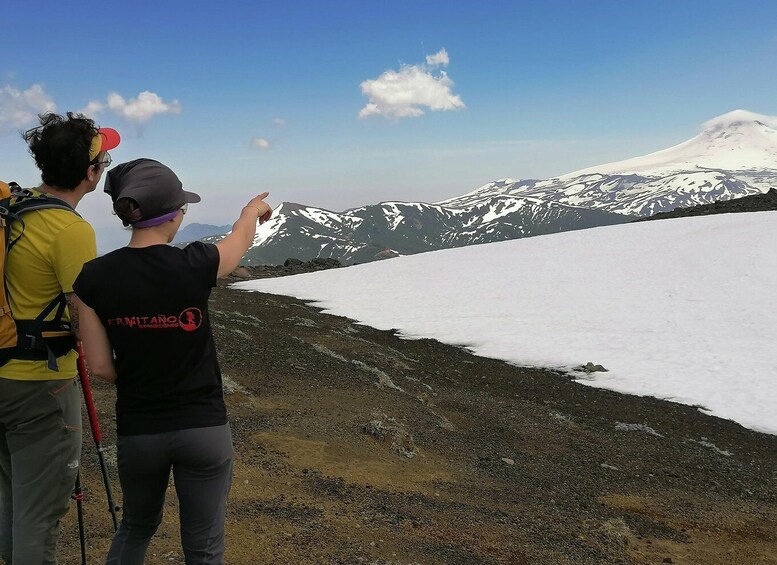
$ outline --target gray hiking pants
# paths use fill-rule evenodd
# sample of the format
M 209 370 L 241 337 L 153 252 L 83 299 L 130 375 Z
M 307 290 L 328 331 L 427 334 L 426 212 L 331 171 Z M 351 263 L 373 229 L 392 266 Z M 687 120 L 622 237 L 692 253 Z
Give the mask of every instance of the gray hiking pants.
M 142 565 L 148 545 L 162 520 L 164 500 L 171 469 L 179 502 L 182 544 L 186 565 L 224 564 L 224 527 L 227 496 L 231 485 L 233 458 L 234 454 L 229 423 L 222 426 L 187 429 L 156 434 L 120 436 L 117 441 L 119 474 L 123 495 L 123 510 L 121 524 L 114 537 L 107 559 L 107 564 Z
M 75 379 L 47 381 L 22 381 L 0 378 L 0 556 L 6 564 L 21 565 L 56 564 L 55 552 L 59 529 L 59 520 L 68 510 L 78 470 L 81 449 L 82 433 L 80 394 Z

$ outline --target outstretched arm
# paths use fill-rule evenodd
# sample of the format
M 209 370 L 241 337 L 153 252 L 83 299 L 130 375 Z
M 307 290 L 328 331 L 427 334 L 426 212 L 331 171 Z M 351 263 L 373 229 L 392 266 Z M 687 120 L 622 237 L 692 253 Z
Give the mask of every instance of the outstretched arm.
M 108 382 L 115 383 L 117 377 L 113 361 L 113 352 L 105 328 L 94 310 L 78 299 L 77 295 L 73 294 L 74 301 L 77 306 L 80 329 L 80 334 L 87 363 L 92 375 Z
M 252 242 L 255 235 L 257 222 L 262 223 L 270 218 L 272 214 L 272 209 L 264 200 L 270 193 L 265 192 L 252 199 L 241 211 L 241 215 L 233 226 L 232 232 L 216 244 L 220 255 L 218 274 L 219 278 L 226 276 L 232 272 L 239 264 L 243 256 Z

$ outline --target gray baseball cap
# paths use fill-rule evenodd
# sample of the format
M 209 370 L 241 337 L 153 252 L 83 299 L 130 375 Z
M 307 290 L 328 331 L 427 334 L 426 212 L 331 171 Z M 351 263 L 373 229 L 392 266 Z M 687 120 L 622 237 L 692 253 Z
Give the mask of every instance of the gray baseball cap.
M 175 213 L 186 204 L 199 202 L 201 198 L 197 194 L 183 190 L 181 181 L 171 169 L 158 161 L 146 158 L 142 158 L 119 164 L 107 172 L 104 191 L 110 195 L 114 204 L 121 198 L 129 198 L 135 201 L 139 207 L 137 221 L 133 217 L 132 225 L 138 227 L 148 227 L 162 223 L 167 220 L 168 215 Z

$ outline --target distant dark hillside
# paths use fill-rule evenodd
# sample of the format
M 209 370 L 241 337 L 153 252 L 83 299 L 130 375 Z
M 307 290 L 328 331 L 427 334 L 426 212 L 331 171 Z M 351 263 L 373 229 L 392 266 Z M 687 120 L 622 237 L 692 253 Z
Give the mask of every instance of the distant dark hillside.
M 180 230 L 174 239 L 174 243 L 185 243 L 202 239 L 207 237 L 224 235 L 232 229 L 231 225 L 218 226 L 214 225 L 197 223 L 192 223 Z
M 777 210 L 777 189 L 773 188 L 765 193 L 747 196 L 730 200 L 684 208 L 678 208 L 668 212 L 664 212 L 656 214 L 647 218 L 643 218 L 635 221 L 642 221 L 672 218 L 698 216 L 716 214 L 750 212 Z

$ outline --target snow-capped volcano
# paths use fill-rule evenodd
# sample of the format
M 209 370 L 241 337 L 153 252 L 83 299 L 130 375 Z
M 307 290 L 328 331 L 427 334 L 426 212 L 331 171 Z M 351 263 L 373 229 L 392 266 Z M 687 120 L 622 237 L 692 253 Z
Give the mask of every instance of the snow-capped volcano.
M 507 195 L 529 197 L 574 206 L 604 210 L 616 213 L 647 216 L 660 212 L 765 192 L 777 185 L 777 117 L 757 114 L 743 110 L 736 110 L 706 122 L 701 133 L 692 139 L 668 149 L 623 161 L 591 167 L 554 178 L 539 180 L 504 179 L 489 183 L 467 194 L 438 203 L 447 206 L 469 206 L 486 199 Z
M 638 174 L 644 176 L 650 174 L 667 174 L 698 169 L 737 171 L 760 171 L 764 169 L 777 169 L 777 117 L 758 114 L 744 110 L 736 110 L 717 117 L 703 124 L 703 131 L 693 138 L 675 146 L 643 156 L 608 164 L 591 167 L 565 175 L 560 178 L 571 178 L 594 173 L 613 175 Z

